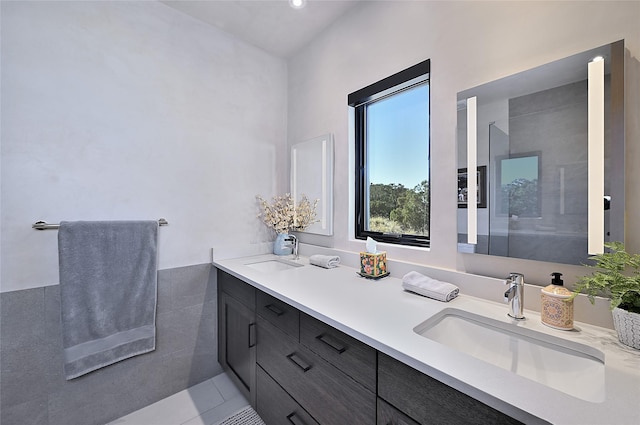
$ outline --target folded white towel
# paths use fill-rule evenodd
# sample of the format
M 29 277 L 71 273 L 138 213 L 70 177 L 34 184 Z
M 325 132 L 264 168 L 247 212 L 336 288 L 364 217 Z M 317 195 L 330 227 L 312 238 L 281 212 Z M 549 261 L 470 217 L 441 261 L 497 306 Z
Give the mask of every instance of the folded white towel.
M 448 302 L 456 297 L 459 293 L 459 288 L 453 284 L 436 280 L 414 271 L 412 271 L 403 276 L 402 285 L 404 289 L 418 294 L 444 302 Z
M 337 267 L 340 262 L 340 256 L 322 255 L 317 254 L 315 255 L 310 255 L 309 260 L 310 264 L 325 268 L 333 268 Z

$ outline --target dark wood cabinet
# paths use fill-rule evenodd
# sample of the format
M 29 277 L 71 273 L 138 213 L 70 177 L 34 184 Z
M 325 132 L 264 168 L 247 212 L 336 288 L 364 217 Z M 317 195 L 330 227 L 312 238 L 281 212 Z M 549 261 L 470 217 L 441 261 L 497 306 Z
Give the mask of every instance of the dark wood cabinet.
M 258 316 L 258 364 L 294 399 L 319 423 L 329 425 L 353 424 L 371 425 L 375 423 L 375 393 L 370 391 L 319 356 L 303 346 L 299 342 Z
M 377 424 L 380 425 L 421 425 L 409 417 L 383 400 L 379 398 L 377 400 Z
M 259 290 L 257 296 L 257 304 L 256 311 L 258 315 L 277 327 L 292 337 L 298 340 L 300 327 L 299 322 L 299 310 Z
M 356 339 L 308 315 L 301 313 L 300 318 L 300 339 L 301 343 L 372 392 L 376 392 L 376 350 Z
M 268 425 L 359 425 L 412 425 L 519 424 L 522 423 L 437 380 L 306 314 L 286 303 L 218 269 L 218 297 L 219 359 L 224 369 Z
M 479 425 L 520 424 L 522 423 L 462 393 L 407 365 L 384 354 L 379 353 L 378 360 L 378 396 L 417 422 L 424 425 L 434 424 L 441 425 Z
M 255 288 L 236 278 L 226 273 L 218 271 L 218 358 L 220 363 L 225 371 L 247 399 L 255 407 L 256 395 L 256 341 Z
M 259 366 L 257 368 L 257 410 L 260 416 L 267 425 L 278 425 L 282 424 L 293 425 L 318 425 L 318 423 L 277 383 Z

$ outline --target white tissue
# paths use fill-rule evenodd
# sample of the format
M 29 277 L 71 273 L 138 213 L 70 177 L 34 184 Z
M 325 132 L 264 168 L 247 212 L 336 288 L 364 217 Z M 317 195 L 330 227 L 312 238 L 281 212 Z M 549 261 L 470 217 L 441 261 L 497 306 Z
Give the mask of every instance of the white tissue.
M 366 251 L 369 253 L 375 254 L 377 251 L 377 242 L 370 237 L 367 237 L 366 244 Z

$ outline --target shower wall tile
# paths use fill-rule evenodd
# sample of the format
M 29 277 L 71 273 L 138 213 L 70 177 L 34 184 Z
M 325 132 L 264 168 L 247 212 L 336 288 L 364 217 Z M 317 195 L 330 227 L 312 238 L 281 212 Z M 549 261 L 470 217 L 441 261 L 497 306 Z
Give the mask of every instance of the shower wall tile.
M 172 375 L 172 391 L 176 393 L 204 381 L 210 377 L 222 373 L 222 369 L 218 362 L 216 353 L 196 353 L 192 348 L 179 351 L 171 354 L 170 367 Z
M 108 422 L 212 377 L 222 372 L 217 359 L 217 324 L 216 279 L 209 263 L 158 271 L 157 339 L 155 351 L 119 362 L 70 381 L 65 380 L 62 367 L 62 342 L 60 318 L 60 286 L 50 286 L 0 294 L 2 311 L 0 355 L 1 424 L 98 425 Z
M 40 396 L 42 397 L 33 398 L 26 402 L 1 409 L 0 420 L 2 424 L 39 425 L 49 425 L 47 411 L 48 396 Z
M 45 338 L 43 342 L 43 348 L 47 353 L 49 359 L 46 378 L 47 380 L 47 392 L 50 393 L 56 392 L 66 382 L 63 369 L 63 349 L 61 325 L 61 313 L 60 290 L 59 285 L 45 287 Z
M 200 354 L 209 353 L 217 353 L 217 324 L 218 320 L 217 309 L 217 301 L 212 301 L 203 304 L 202 312 L 197 334 L 195 346 L 195 352 Z
M 201 324 L 203 309 L 203 304 L 200 304 L 168 312 L 157 316 L 157 328 L 163 332 L 158 334 L 156 350 L 163 355 L 169 354 L 186 348 L 195 346 L 197 341 L 199 328 Z
M 200 304 L 207 301 L 210 294 L 206 291 L 209 285 L 210 269 L 210 264 L 202 264 L 204 265 L 176 268 L 162 271 L 159 276 L 159 281 L 169 281 L 171 288 L 171 295 L 170 299 L 172 303 L 171 308 L 173 310 Z
M 171 298 L 172 294 L 172 285 L 167 272 L 168 271 L 162 270 L 158 272 L 158 280 L 157 299 L 156 314 L 159 315 L 169 311 L 172 309 L 172 302 Z
M 0 337 L 2 342 L 0 346 L 0 373 L 2 377 L 0 385 L 0 409 L 20 404 L 46 395 L 47 389 L 42 376 L 46 376 L 48 357 L 46 351 L 41 348 L 45 336 L 44 323 L 44 288 L 35 288 L 26 290 L 3 293 L 1 299 Z
M 169 365 L 166 358 L 154 359 L 153 352 L 121 361 L 114 365 L 104 368 L 70 381 L 66 381 L 58 392 L 51 395 L 49 402 L 49 425 L 80 424 L 86 423 L 97 424 L 103 424 L 138 409 L 172 394 L 171 389 L 171 375 L 167 368 Z

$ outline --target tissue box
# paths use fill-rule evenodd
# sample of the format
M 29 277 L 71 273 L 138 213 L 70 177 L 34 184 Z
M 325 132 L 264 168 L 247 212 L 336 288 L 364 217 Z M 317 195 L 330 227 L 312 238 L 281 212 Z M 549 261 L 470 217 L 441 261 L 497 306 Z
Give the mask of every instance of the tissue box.
M 361 274 L 374 277 L 382 276 L 387 274 L 386 263 L 386 252 L 378 252 L 374 254 L 367 252 L 360 252 L 360 256 Z

